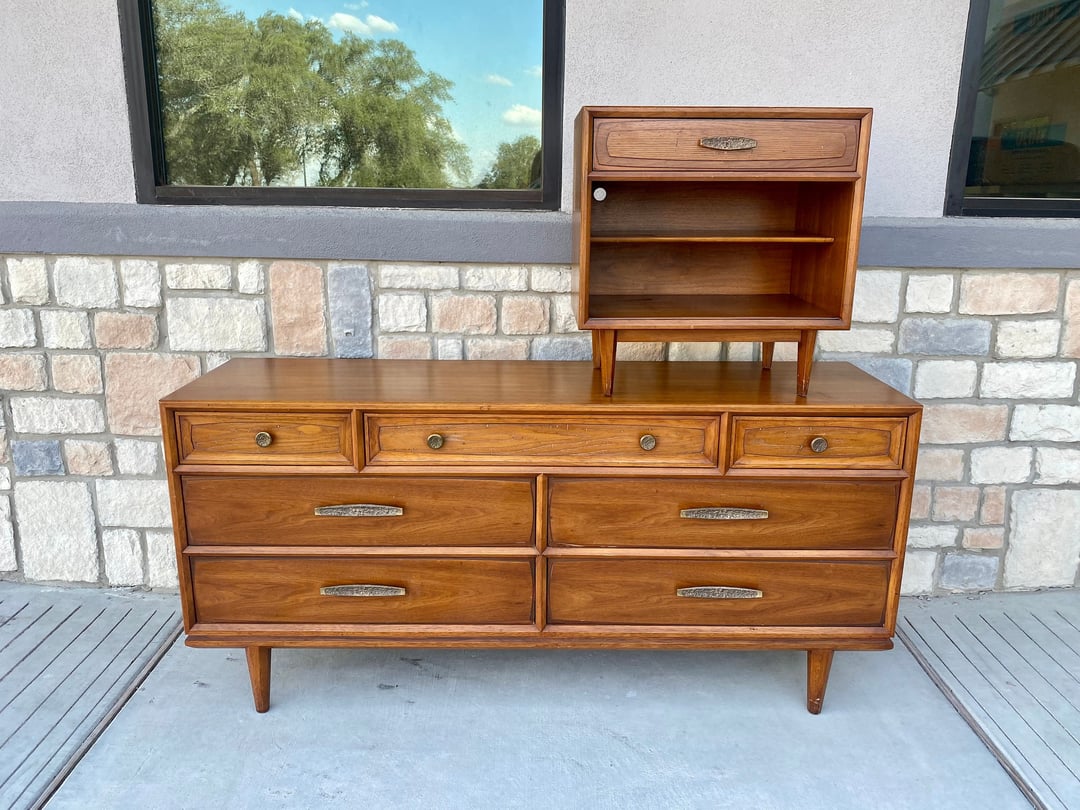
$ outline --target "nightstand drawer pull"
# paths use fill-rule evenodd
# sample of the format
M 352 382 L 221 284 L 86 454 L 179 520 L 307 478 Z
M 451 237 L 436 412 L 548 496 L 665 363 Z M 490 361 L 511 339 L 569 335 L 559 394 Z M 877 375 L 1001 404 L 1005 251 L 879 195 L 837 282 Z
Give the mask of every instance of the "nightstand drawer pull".
M 354 584 L 320 587 L 320 593 L 325 596 L 354 597 L 393 597 L 406 595 L 406 589 L 402 587 L 372 584 Z
M 824 453 L 828 448 L 829 444 L 827 438 L 818 436 L 812 439 L 809 446 L 814 453 Z
M 757 147 L 758 143 L 755 139 L 747 137 L 725 136 L 712 136 L 701 138 L 699 142 L 700 146 L 711 149 L 723 151 L 738 151 L 752 149 Z
M 739 587 L 717 586 L 698 586 L 677 589 L 676 594 L 679 597 L 711 599 L 753 599 L 762 598 L 763 592 L 759 590 Z
M 436 450 L 442 448 L 445 442 L 444 437 L 438 433 L 431 433 L 426 440 L 427 446 L 431 449 Z
M 361 504 L 346 504 L 318 507 L 314 508 L 314 515 L 319 516 L 354 517 L 386 517 L 403 515 L 403 508 L 394 506 L 375 504 Z
M 657 446 L 657 438 L 651 434 L 645 434 L 639 439 L 639 444 L 644 451 L 651 451 Z
M 760 520 L 769 518 L 769 512 L 765 510 L 730 507 L 706 507 L 680 510 L 680 518 L 704 520 Z
M 255 443 L 260 447 L 264 448 L 270 446 L 273 440 L 271 434 L 265 431 L 261 431 L 255 434 Z

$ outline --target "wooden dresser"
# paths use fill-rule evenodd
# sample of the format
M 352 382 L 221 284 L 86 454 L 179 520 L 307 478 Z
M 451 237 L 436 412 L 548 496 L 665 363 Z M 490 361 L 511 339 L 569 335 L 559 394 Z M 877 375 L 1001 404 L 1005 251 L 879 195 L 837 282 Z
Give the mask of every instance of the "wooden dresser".
M 809 397 L 796 397 L 796 375 L 788 363 L 763 375 L 758 364 L 623 363 L 616 395 L 604 397 L 599 372 L 582 362 L 243 359 L 231 361 L 162 400 L 161 409 L 188 645 L 246 648 L 256 710 L 269 707 L 270 649 L 296 646 L 712 648 L 791 648 L 808 650 L 808 709 L 820 712 L 833 650 L 890 648 L 895 621 L 921 415 L 920 405 L 846 363 L 820 363 Z

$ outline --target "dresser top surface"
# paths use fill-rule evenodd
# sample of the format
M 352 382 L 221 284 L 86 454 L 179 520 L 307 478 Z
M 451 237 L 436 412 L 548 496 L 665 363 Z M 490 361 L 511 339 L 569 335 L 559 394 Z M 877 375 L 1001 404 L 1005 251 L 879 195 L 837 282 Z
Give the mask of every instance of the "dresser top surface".
M 453 407 L 482 411 L 492 409 L 587 411 L 602 413 L 629 410 L 699 411 L 703 409 L 743 408 L 758 410 L 809 411 L 841 408 L 907 411 L 918 410 L 919 404 L 848 363 L 816 363 L 808 397 L 800 398 L 795 395 L 796 374 L 793 363 L 775 363 L 771 372 L 763 372 L 758 363 L 652 362 L 621 362 L 613 397 L 603 397 L 599 372 L 587 361 L 452 361 L 285 358 L 248 358 L 232 360 L 162 399 L 168 406 L 214 407 L 278 404 L 302 408 L 385 406 L 410 408 Z

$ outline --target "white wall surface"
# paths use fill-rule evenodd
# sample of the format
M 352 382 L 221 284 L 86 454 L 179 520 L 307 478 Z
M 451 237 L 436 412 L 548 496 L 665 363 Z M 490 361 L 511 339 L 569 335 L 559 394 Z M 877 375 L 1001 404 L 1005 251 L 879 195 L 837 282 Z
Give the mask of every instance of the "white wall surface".
M 0 200 L 99 202 L 135 202 L 134 183 L 116 0 L 0 0 Z
M 968 2 L 964 0 L 893 0 L 756 0 L 567 0 L 564 154 L 564 208 L 569 208 L 573 118 L 583 104 L 624 104 L 747 106 L 869 106 L 875 109 L 865 214 L 869 216 L 932 217 L 941 216 Z M 135 201 L 128 124 L 115 0 L 0 0 L 0 169 L 0 200 Z
M 939 217 L 942 211 L 969 0 L 755 0 L 567 0 L 565 111 L 568 119 L 563 138 L 572 145 L 572 117 L 584 105 L 853 106 L 874 108 L 865 216 Z M 569 204 L 571 160 L 564 162 L 564 208 Z

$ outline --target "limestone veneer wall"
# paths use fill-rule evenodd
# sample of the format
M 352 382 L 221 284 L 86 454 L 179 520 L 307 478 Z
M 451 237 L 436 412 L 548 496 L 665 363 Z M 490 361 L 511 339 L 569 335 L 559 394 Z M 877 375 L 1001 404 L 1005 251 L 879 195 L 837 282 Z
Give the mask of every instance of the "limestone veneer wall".
M 0 265 L 0 578 L 173 588 L 176 577 L 156 399 L 234 356 L 296 356 L 563 359 L 588 359 L 591 341 L 575 327 L 569 268 L 561 266 L 426 265 L 354 262 L 222 261 L 66 256 L 5 256 Z M 847 359 L 924 402 L 926 410 L 904 586 L 907 593 L 1076 585 L 1080 552 L 1080 407 L 1076 364 L 1080 354 L 1080 270 L 1030 271 L 863 267 L 857 283 L 853 330 L 820 334 L 817 360 Z M 757 346 L 673 343 L 620 345 L 622 359 L 753 360 Z M 793 346 L 780 345 L 777 359 L 793 358 Z

